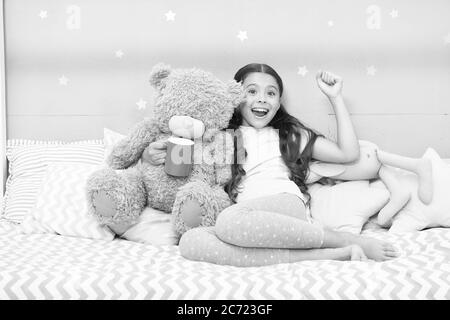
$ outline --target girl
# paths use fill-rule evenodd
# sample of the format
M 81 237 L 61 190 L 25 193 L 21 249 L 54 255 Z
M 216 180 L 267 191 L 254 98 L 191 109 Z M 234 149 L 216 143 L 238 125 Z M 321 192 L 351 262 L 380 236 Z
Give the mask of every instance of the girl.
M 232 166 L 232 177 L 225 189 L 236 204 L 224 210 L 218 217 L 215 227 L 202 227 L 189 230 L 182 237 L 179 245 L 181 254 L 188 259 L 241 266 L 251 266 L 316 259 L 363 260 L 370 259 L 382 261 L 397 257 L 397 252 L 393 246 L 386 242 L 351 234 L 329 230 L 315 223 L 308 214 L 309 196 L 305 182 L 308 171 L 308 165 L 312 158 L 326 162 L 345 163 L 357 160 L 359 156 L 359 145 L 341 93 L 343 85 L 341 78 L 329 72 L 318 72 L 316 79 L 320 90 L 327 96 L 335 111 L 337 124 L 337 143 L 317 134 L 294 117 L 288 114 L 280 101 L 283 91 L 283 83 L 277 72 L 268 65 L 255 63 L 244 66 L 236 73 L 235 80 L 242 83 L 245 94 L 243 101 L 230 122 L 229 128 L 237 130 L 237 139 L 235 143 L 235 162 Z M 162 164 L 164 155 L 164 144 L 153 143 L 149 151 L 149 161 L 154 164 Z M 244 147 L 246 156 L 242 164 L 236 157 L 240 154 L 239 145 Z M 188 204 L 187 211 L 192 211 L 193 204 Z

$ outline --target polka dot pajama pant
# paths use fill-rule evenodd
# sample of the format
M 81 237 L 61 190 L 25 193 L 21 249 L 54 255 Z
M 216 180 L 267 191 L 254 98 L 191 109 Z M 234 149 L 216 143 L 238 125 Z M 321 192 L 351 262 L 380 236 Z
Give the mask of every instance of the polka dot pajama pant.
M 261 266 L 295 261 L 295 252 L 302 249 L 320 249 L 323 243 L 324 231 L 321 226 L 307 221 L 305 205 L 301 199 L 293 194 L 282 193 L 276 195 L 240 202 L 225 209 L 219 216 L 214 227 L 201 227 L 192 229 L 186 232 L 180 240 L 179 247 L 182 256 L 190 260 L 203 261 L 218 264 L 240 266 Z

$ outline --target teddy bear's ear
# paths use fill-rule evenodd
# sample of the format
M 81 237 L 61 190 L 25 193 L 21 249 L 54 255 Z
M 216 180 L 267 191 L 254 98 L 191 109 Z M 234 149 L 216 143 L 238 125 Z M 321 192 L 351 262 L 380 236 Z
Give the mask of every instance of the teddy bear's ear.
M 235 80 L 232 80 L 227 83 L 228 91 L 228 92 L 232 97 L 232 104 L 236 107 L 240 106 L 239 105 L 242 101 L 244 97 L 243 95 L 243 91 L 241 83 L 236 82 Z
M 168 77 L 171 72 L 171 67 L 168 65 L 161 63 L 159 63 L 153 67 L 151 72 L 150 75 L 150 82 L 152 86 L 158 89 L 160 89 L 163 85 L 164 81 L 163 80 Z

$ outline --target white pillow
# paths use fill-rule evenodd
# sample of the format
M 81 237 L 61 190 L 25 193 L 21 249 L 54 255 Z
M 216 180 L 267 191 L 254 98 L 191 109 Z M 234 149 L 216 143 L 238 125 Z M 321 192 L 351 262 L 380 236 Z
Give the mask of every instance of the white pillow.
M 35 206 L 31 209 L 30 214 L 26 216 L 21 225 L 23 233 L 52 233 L 67 236 L 88 238 L 95 239 L 112 240 L 115 236 L 107 227 L 101 226 L 95 217 L 88 212 L 86 196 L 86 182 L 88 178 L 92 173 L 101 167 L 97 165 L 93 165 L 67 162 L 60 163 L 50 163 L 47 167 L 43 181 L 38 194 Z
M 59 141 L 10 140 L 7 143 L 6 153 L 9 163 L 9 175 L 7 181 L 2 210 L 2 218 L 6 219 L 11 222 L 20 223 L 35 203 L 38 190 L 44 176 L 47 165 L 52 162 L 62 162 L 69 161 L 82 164 L 90 164 L 95 165 L 103 163 L 104 157 L 104 149 L 102 140 L 77 141 L 77 142 L 66 143 Z
M 114 145 L 119 141 L 125 137 L 126 136 L 122 134 L 107 128 L 104 128 L 103 133 L 104 131 L 103 144 L 104 142 L 105 152 L 104 157 L 105 161 L 111 152 Z
M 342 182 L 335 185 L 328 185 L 314 184 L 309 187 L 309 192 L 311 196 L 311 214 L 312 218 L 319 221 L 326 227 L 340 231 L 350 232 L 355 234 L 359 234 L 364 224 L 386 204 L 389 199 L 389 192 L 385 189 L 375 188 L 371 188 L 368 180 Z
M 174 229 L 174 225 L 172 222 L 172 215 L 147 206 L 141 214 L 138 220 L 138 222 L 125 232 L 121 237 L 128 240 L 138 242 L 154 245 L 174 245 L 178 244 L 178 237 Z

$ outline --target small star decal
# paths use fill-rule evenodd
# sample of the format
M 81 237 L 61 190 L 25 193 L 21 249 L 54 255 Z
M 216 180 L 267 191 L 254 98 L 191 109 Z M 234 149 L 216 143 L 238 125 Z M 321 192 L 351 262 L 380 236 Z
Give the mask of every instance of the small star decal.
M 373 65 L 368 67 L 367 68 L 367 75 L 374 76 L 377 71 L 375 67 Z
M 444 37 L 444 41 L 445 45 L 446 45 L 450 44 L 450 33 L 449 33 Z
M 63 77 L 62 75 L 59 79 L 59 84 L 65 86 L 68 84 L 69 79 L 63 75 Z
M 40 18 L 43 19 L 47 18 L 48 17 L 47 12 L 48 11 L 41 10 L 39 14 Z
M 242 42 L 247 39 L 248 39 L 247 32 L 248 31 L 242 31 L 240 30 L 237 36 L 241 41 Z
M 331 19 L 329 22 L 328 20 L 328 25 L 329 27 L 333 27 L 334 25 L 334 23 Z
M 394 9 L 390 12 L 391 17 L 393 18 L 397 18 L 398 16 L 398 10 Z
M 170 10 L 164 15 L 166 16 L 166 20 L 169 21 L 174 21 L 175 19 L 175 17 L 176 13 L 175 13 L 171 10 Z
M 297 73 L 303 77 L 307 74 L 305 73 L 308 73 L 308 71 L 306 67 L 307 66 L 301 66 L 303 67 L 298 67 L 298 71 Z
M 118 58 L 122 58 L 124 54 L 122 50 L 119 50 L 115 52 L 115 56 Z
M 140 99 L 136 104 L 138 106 L 138 110 L 142 110 L 146 109 L 146 105 L 148 103 L 141 98 Z

